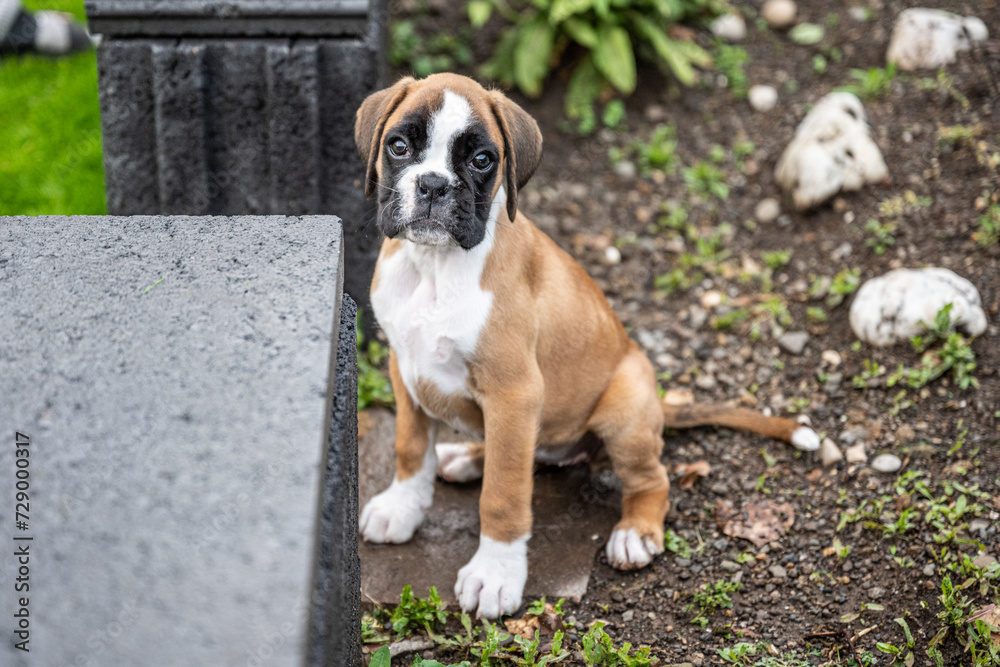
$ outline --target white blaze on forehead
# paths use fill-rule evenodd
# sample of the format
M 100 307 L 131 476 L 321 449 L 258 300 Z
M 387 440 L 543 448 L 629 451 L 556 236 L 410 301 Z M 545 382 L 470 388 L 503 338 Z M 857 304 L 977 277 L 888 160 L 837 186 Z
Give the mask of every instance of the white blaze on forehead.
M 401 195 L 403 213 L 410 216 L 415 204 L 415 191 L 418 178 L 422 175 L 430 173 L 437 173 L 447 178 L 454 185 L 459 180 L 451 166 L 451 149 L 454 138 L 468 127 L 472 118 L 472 108 L 465 98 L 449 90 L 445 90 L 443 104 L 431 117 L 428 129 L 427 142 L 422 160 L 405 168 L 401 173 L 397 181 L 397 188 Z

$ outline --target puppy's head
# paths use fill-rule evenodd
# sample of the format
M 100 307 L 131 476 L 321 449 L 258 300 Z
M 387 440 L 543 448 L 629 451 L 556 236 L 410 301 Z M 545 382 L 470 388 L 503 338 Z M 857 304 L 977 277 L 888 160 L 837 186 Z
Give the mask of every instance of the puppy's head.
M 439 74 L 420 81 L 406 77 L 391 87 L 368 96 L 358 111 L 354 137 L 362 157 L 367 162 L 366 197 L 377 193 L 379 209 L 378 222 L 381 231 L 391 238 L 400 237 L 426 245 L 457 245 L 467 250 L 483 241 L 489 221 L 503 209 L 512 221 L 517 211 L 517 190 L 531 177 L 541 157 L 542 137 L 536 123 L 524 110 L 497 91 L 487 91 L 472 79 L 452 74 Z

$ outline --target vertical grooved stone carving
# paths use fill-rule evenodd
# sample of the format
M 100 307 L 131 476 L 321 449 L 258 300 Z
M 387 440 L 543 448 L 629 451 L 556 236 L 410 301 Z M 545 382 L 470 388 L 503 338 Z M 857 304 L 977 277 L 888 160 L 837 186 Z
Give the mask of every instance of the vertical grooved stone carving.
M 184 44 L 173 46 L 153 44 L 152 55 L 158 184 L 161 207 L 164 213 L 196 215 L 208 213 L 210 200 L 205 132 L 204 81 L 203 70 L 205 49 L 196 45 Z
M 106 197 L 109 212 L 122 212 L 130 214 L 152 214 L 161 210 L 157 179 L 156 132 L 154 118 L 152 66 L 150 43 L 144 40 L 107 42 L 102 45 L 98 53 L 98 67 L 100 83 L 99 96 L 103 135 L 103 158 L 106 177 Z
M 317 64 L 317 47 L 315 43 L 298 42 L 293 45 L 269 45 L 267 49 L 267 86 L 271 209 L 286 211 L 290 214 L 301 214 L 317 209 L 319 204 L 319 126 Z
M 269 210 L 267 192 L 248 189 L 242 198 L 238 185 L 242 183 L 267 183 L 269 173 L 267 85 L 261 74 L 266 68 L 266 48 L 261 41 L 230 40 L 207 43 L 205 59 L 205 134 L 209 160 L 209 181 L 214 195 L 211 207 L 215 213 L 242 209 L 249 213 L 262 213 Z

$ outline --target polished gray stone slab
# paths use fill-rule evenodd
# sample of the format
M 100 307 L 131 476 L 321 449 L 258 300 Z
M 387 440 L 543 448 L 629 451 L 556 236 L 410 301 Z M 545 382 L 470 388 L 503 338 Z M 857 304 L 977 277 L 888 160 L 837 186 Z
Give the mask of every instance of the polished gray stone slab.
M 351 442 L 329 432 L 351 410 L 345 403 L 333 414 L 342 275 L 342 232 L 336 217 L 245 217 L 228 218 L 154 217 L 0 218 L 0 488 L 3 494 L 0 631 L 8 639 L 14 629 L 12 536 L 31 536 L 30 655 L 15 650 L 6 638 L 0 651 L 0 665 L 303 665 L 311 651 L 310 636 L 329 635 L 337 617 L 314 626 L 318 606 L 331 607 L 323 595 L 352 585 L 317 587 L 316 564 L 336 553 L 343 578 L 353 577 L 349 542 L 321 536 L 321 514 L 337 510 L 337 482 L 326 478 L 332 441 L 347 452 Z M 30 529 L 15 531 L 12 504 L 15 430 L 30 436 Z

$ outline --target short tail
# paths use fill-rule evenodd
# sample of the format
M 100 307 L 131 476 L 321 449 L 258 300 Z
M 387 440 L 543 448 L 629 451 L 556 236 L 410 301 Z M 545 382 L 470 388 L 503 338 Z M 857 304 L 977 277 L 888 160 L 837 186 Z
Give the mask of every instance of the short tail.
M 750 409 L 707 404 L 673 405 L 661 402 L 666 427 L 675 428 L 686 428 L 705 425 L 719 425 L 769 436 L 789 443 L 799 450 L 812 451 L 819 449 L 820 443 L 818 435 L 810 428 L 802 425 L 790 419 L 768 416 Z

